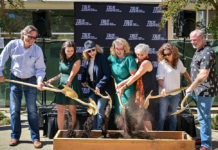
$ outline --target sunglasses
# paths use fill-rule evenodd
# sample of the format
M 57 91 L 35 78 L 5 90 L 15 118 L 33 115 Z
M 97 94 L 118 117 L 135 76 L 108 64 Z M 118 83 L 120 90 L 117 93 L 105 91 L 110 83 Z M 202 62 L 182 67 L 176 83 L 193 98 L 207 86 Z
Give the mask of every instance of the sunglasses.
M 164 57 L 169 56 L 173 53 L 166 53 L 168 54 L 163 54 Z
M 95 49 L 90 50 L 86 52 L 89 53 L 90 53 L 95 51 Z
M 32 36 L 28 34 L 24 34 L 30 39 L 32 39 L 36 40 L 38 38 L 33 36 Z

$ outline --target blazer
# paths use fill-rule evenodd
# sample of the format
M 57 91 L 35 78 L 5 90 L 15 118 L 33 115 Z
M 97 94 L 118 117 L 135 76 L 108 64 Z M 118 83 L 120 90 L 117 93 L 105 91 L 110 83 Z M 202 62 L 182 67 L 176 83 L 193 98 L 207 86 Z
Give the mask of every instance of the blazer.
M 109 92 L 109 83 L 111 75 L 111 71 L 110 68 L 109 63 L 105 55 L 101 53 L 97 53 L 95 57 L 93 71 L 93 82 L 90 81 L 90 77 L 88 71 L 89 65 L 89 61 L 85 61 L 83 64 L 82 69 L 82 83 L 86 82 L 94 88 L 97 87 L 99 88 L 101 93 L 104 94 L 105 94 L 104 90 L 105 91 Z

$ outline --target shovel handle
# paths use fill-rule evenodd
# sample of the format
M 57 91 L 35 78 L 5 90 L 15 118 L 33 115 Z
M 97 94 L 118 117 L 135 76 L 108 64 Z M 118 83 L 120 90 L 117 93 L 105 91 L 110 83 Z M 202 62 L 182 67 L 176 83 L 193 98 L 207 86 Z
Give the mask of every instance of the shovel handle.
M 118 96 L 119 103 L 122 108 L 123 110 L 124 108 L 124 107 L 122 103 L 121 96 L 121 94 L 119 93 L 117 93 L 117 98 Z M 114 80 L 115 87 L 117 87 L 117 82 L 116 84 L 115 78 L 113 78 Z
M 19 81 L 13 80 L 5 79 L 6 82 L 8 82 L 20 84 L 28 86 L 37 88 L 37 85 L 29 83 Z M 44 87 L 42 88 L 49 91 L 58 92 L 64 92 L 62 90 L 50 88 L 48 87 Z
M 168 95 L 178 92 L 182 91 L 188 88 L 188 86 L 185 87 L 181 88 L 165 93 L 167 94 L 165 95 Z M 153 99 L 163 97 L 165 96 L 162 94 L 159 95 L 153 96 L 148 97 L 150 98 L 148 99 Z
M 89 104 L 91 103 L 86 103 L 83 101 L 77 98 L 74 98 L 72 99 L 86 106 L 94 107 L 91 105 Z

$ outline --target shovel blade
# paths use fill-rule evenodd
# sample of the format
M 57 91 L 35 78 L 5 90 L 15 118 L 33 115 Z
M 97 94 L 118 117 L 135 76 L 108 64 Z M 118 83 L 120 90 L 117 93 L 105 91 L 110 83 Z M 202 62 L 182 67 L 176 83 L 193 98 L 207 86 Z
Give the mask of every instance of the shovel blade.
M 61 85 L 65 88 L 63 89 L 62 89 L 65 95 L 65 96 L 69 97 L 73 99 L 78 98 L 78 95 L 77 94 L 73 89 L 66 85 Z

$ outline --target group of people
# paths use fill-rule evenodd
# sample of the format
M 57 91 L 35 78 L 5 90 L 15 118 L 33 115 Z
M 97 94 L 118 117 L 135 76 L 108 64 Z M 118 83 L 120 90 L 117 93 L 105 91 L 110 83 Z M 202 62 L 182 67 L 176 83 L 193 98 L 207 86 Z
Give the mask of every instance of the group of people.
M 216 63 L 215 54 L 211 47 L 207 45 L 202 30 L 196 29 L 190 33 L 190 39 L 193 47 L 197 49 L 193 58 L 191 65 L 191 78 L 179 57 L 178 49 L 175 45 L 168 43 L 164 43 L 160 48 L 157 55 L 158 63 L 157 73 L 154 75 L 154 68 L 149 57 L 149 45 L 142 43 L 138 44 L 134 49 L 136 57 L 135 59 L 127 41 L 122 38 L 118 38 L 113 41 L 110 50 L 110 54 L 107 58 L 103 52 L 102 48 L 92 40 L 87 40 L 84 44 L 84 49 L 82 54 L 84 63 L 82 64 L 80 59 L 76 54 L 75 42 L 71 41 L 67 41 L 63 43 L 60 53 L 59 74 L 43 83 L 45 72 L 45 65 L 42 50 L 35 43 L 37 37 L 38 31 L 34 26 L 28 24 L 21 32 L 21 39 L 12 40 L 4 48 L 0 56 L 0 82 L 4 82 L 5 78 L 2 73 L 5 64 L 9 57 L 11 58 L 11 79 L 36 84 L 39 90 L 43 90 L 43 86 L 48 85 L 59 79 L 58 89 L 63 89 L 63 84 L 72 88 L 78 95 L 79 99 L 84 99 L 81 89 L 88 86 L 96 90 L 90 92 L 90 97 L 97 103 L 98 112 L 94 119 L 93 129 L 100 130 L 108 99 L 101 98 L 98 93 L 104 95 L 111 90 L 110 81 L 113 76 L 116 91 L 114 108 L 115 115 L 122 114 L 123 106 L 128 109 L 144 109 L 142 121 L 146 131 L 152 130 L 151 118 L 147 117 L 152 109 L 144 110 L 145 99 L 153 89 L 151 85 L 157 81 L 159 87 L 159 91 L 153 93 L 154 95 L 159 93 L 164 95 L 159 101 L 159 117 L 157 123 L 156 130 L 163 130 L 165 121 L 168 114 L 175 112 L 180 101 L 180 97 L 179 93 L 174 93 L 167 96 L 167 92 L 180 88 L 181 73 L 187 79 L 190 85 L 185 94 L 195 91 L 198 111 L 198 117 L 201 127 L 200 131 L 201 137 L 202 148 L 212 149 L 211 136 L 210 109 L 217 92 L 217 80 L 215 67 Z M 10 83 L 10 103 L 11 125 L 12 131 L 9 145 L 14 146 L 18 144 L 20 139 L 21 131 L 20 111 L 22 95 L 23 91 L 26 100 L 29 125 L 33 143 L 36 148 L 41 148 L 42 144 L 40 141 L 36 101 L 37 89 L 32 87 L 27 86 L 14 83 Z M 64 129 L 64 117 L 67 105 L 72 118 L 72 128 L 76 123 L 76 108 L 77 102 L 67 97 L 62 93 L 56 93 L 55 100 L 58 112 L 58 127 L 60 130 Z M 176 130 L 176 115 L 169 116 L 169 130 Z M 82 80 L 78 81 L 78 73 L 81 68 Z

